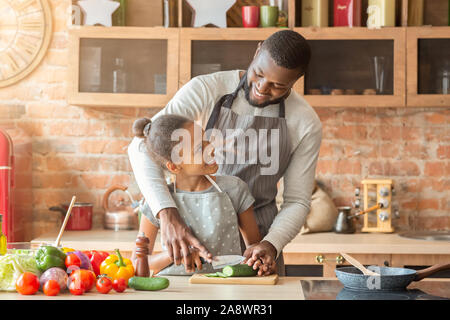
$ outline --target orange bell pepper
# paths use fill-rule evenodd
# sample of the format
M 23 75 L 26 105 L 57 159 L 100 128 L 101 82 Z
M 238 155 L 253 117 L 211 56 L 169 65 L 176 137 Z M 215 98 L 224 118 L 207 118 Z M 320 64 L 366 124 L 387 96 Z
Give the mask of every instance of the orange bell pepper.
M 128 279 L 134 276 L 134 268 L 130 259 L 123 258 L 120 253 L 119 249 L 115 249 L 117 254 L 111 254 L 101 263 L 100 268 L 100 274 L 105 274 L 114 280 L 122 278 L 128 283 Z

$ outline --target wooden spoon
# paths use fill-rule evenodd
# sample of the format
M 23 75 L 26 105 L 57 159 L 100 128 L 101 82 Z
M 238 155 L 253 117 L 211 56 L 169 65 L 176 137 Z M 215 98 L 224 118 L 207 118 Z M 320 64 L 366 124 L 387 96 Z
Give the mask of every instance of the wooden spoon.
M 345 253 L 340 253 L 343 258 L 344 256 L 345 260 L 346 260 L 355 267 L 359 269 L 364 275 L 375 276 L 379 276 L 381 275 L 377 273 L 370 270 L 366 268 L 357 260 L 349 255 Z
M 59 247 L 61 238 L 64 231 L 69 218 L 74 204 L 75 204 L 76 198 L 76 196 L 73 196 L 69 207 L 64 220 L 61 228 L 57 238 L 55 242 L 55 247 Z

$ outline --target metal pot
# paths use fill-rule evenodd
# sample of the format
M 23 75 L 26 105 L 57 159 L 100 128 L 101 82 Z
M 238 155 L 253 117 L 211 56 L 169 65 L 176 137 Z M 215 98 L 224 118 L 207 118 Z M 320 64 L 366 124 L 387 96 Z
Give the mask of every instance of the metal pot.
M 352 207 L 338 207 L 338 215 L 334 228 L 334 232 L 337 233 L 341 233 L 345 234 L 354 233 L 356 230 L 354 225 L 353 218 L 350 217 Z
M 73 231 L 78 230 L 78 231 L 85 230 L 90 230 L 92 227 L 93 204 L 89 203 L 75 203 L 72 209 L 72 211 L 66 226 L 65 230 Z M 50 207 L 49 210 L 61 212 L 64 220 L 66 214 L 70 204 L 61 204 L 61 207 L 56 206 Z
M 125 186 L 119 185 L 114 185 L 107 190 L 103 197 L 103 208 L 105 212 L 104 221 L 104 225 L 105 229 L 111 229 L 116 231 L 121 230 L 133 230 L 137 229 L 138 224 L 138 220 L 137 216 L 136 211 L 132 206 L 137 202 L 135 202 Z M 131 201 L 131 205 L 125 205 L 125 199 L 120 199 L 118 205 L 114 207 L 109 207 L 109 197 L 113 192 L 119 190 L 123 191 L 127 194 Z

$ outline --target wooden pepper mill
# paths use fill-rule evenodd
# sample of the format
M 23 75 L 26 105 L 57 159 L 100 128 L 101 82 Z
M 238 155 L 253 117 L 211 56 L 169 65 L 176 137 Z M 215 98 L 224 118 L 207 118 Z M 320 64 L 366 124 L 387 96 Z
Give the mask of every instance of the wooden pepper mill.
M 148 247 L 149 243 L 149 239 L 147 238 L 143 232 L 139 232 L 138 236 L 136 240 L 136 266 L 135 275 L 141 277 L 149 277 L 150 275 L 150 271 L 148 261 L 148 257 L 149 251 Z

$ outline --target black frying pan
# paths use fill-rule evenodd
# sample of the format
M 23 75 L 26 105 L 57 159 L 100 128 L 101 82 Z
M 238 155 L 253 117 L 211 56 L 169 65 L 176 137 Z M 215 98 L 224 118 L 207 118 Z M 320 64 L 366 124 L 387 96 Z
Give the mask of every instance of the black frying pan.
M 450 263 L 448 264 L 438 264 L 422 270 L 418 271 L 412 269 L 387 267 L 378 267 L 370 266 L 367 268 L 380 274 L 380 276 L 374 276 L 364 275 L 360 270 L 355 267 L 342 267 L 335 270 L 336 275 L 339 281 L 348 289 L 362 291 L 392 291 L 405 290 L 410 283 L 414 281 L 419 281 L 439 271 L 443 270 L 450 269 Z

